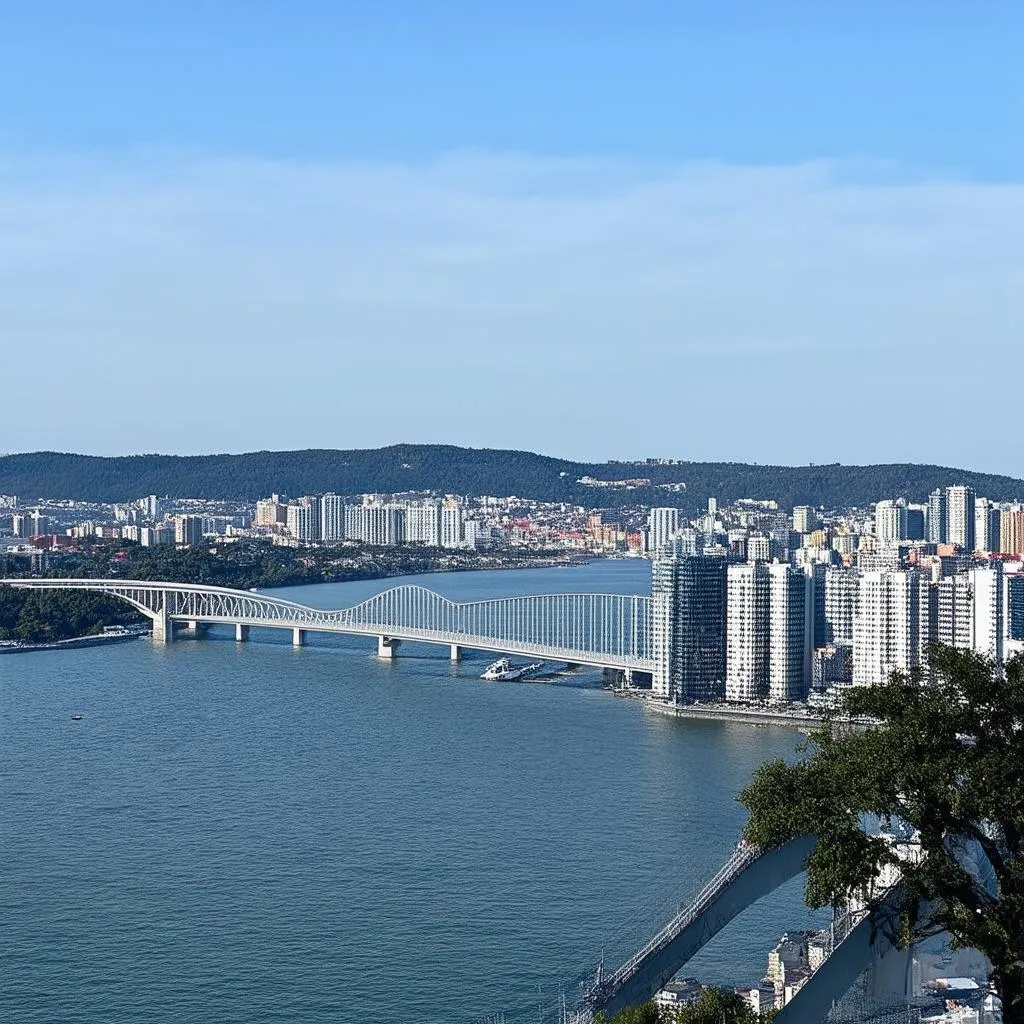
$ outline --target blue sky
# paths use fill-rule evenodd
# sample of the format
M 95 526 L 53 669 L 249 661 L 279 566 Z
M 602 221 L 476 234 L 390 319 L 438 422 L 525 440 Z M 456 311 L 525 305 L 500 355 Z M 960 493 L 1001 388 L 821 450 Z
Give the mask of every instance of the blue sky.
M 451 3 L 0 3 L 0 327 L 6 372 L 19 379 L 45 365 L 45 413 L 36 387 L 5 389 L 0 451 L 193 452 L 433 441 L 524 448 L 580 458 L 665 456 L 769 462 L 931 461 L 1024 475 L 1014 378 L 1024 373 L 1024 60 L 1024 7 L 1014 3 Z

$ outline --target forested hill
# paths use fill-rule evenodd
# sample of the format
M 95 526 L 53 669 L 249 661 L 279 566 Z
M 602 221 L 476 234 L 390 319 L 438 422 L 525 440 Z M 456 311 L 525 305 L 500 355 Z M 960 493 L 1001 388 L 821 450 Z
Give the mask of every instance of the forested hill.
M 255 499 L 275 492 L 294 496 L 332 491 L 343 494 L 424 490 L 462 494 L 518 495 L 527 498 L 565 501 L 594 508 L 654 503 L 696 509 L 714 495 L 722 503 L 745 497 L 776 499 L 784 508 L 800 503 L 833 508 L 900 496 L 922 501 L 933 488 L 958 483 L 971 484 L 979 494 L 997 500 L 1024 499 L 1024 480 L 927 465 L 842 466 L 838 464 L 794 467 L 765 466 L 736 463 L 686 463 L 662 466 L 639 463 L 583 464 L 524 452 L 431 445 L 401 445 L 373 450 L 312 450 L 201 456 L 146 455 L 109 458 L 45 452 L 0 456 L 0 493 L 19 495 L 24 501 L 63 498 L 113 502 L 146 496 Z M 631 488 L 588 486 L 577 482 L 586 476 L 599 481 L 646 480 L 650 483 Z M 685 490 L 670 490 L 659 486 L 685 484 Z

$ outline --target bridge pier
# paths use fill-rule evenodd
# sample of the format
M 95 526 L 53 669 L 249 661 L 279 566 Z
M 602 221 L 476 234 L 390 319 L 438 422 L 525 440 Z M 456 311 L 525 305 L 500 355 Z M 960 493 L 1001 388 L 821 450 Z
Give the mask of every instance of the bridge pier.
M 153 642 L 161 645 L 166 645 L 170 643 L 174 640 L 174 626 L 173 622 L 165 611 L 158 611 L 152 618 L 152 638 Z
M 450 660 L 454 663 L 461 661 L 461 648 L 456 644 L 452 644 L 450 648 Z
M 248 641 L 250 628 L 248 625 L 240 624 L 235 624 L 235 638 L 236 642 L 244 642 Z
M 395 653 L 400 644 L 400 640 L 388 637 L 383 635 L 378 637 L 378 648 L 377 653 L 378 657 L 389 660 L 395 658 Z
M 188 620 L 185 626 L 185 631 L 188 635 L 196 638 L 200 638 L 206 635 L 208 628 L 207 623 L 201 623 L 196 620 Z
M 305 645 L 306 641 L 306 630 L 299 628 L 293 628 L 292 633 L 292 645 L 295 647 L 301 647 Z

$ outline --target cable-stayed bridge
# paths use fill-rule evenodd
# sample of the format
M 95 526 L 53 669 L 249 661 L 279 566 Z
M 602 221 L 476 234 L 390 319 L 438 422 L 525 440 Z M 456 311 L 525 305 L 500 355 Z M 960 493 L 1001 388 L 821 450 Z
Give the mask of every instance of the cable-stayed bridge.
M 497 598 L 459 604 L 423 587 L 405 584 L 384 591 L 352 607 L 336 610 L 316 609 L 262 593 L 196 584 L 115 579 L 55 579 L 0 579 L 0 584 L 33 589 L 75 589 L 102 593 L 126 601 L 153 621 L 153 639 L 164 644 L 173 640 L 176 627 L 199 628 L 214 624 L 235 626 L 237 641 L 246 640 L 251 626 L 291 630 L 294 645 L 303 645 L 308 631 L 376 636 L 379 656 L 391 658 L 402 640 L 450 646 L 452 659 L 457 660 L 463 647 L 621 670 L 651 672 L 654 668 L 651 646 L 649 596 L 569 593 Z

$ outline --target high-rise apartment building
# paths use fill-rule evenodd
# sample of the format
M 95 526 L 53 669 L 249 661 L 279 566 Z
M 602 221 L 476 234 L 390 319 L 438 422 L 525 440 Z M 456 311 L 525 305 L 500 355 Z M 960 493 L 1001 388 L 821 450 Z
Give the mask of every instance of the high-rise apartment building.
M 423 544 L 430 547 L 440 547 L 442 538 L 442 513 L 440 501 L 428 500 L 408 505 L 406 511 L 405 533 L 407 542 Z
M 860 577 L 857 608 L 854 623 L 853 680 L 855 685 L 873 685 L 886 681 L 895 670 L 906 673 L 926 667 L 927 652 L 931 642 L 928 580 L 919 570 L 909 569 L 892 571 L 883 570 L 864 572 Z
M 761 561 L 742 565 L 729 565 L 727 570 L 726 615 L 726 659 L 725 692 L 726 700 L 744 702 L 763 699 L 768 696 L 769 680 L 770 580 L 769 567 Z
M 343 497 L 329 492 L 321 497 L 319 513 L 320 525 L 320 539 L 325 542 L 337 542 L 345 539 L 345 513 L 346 507 Z
M 1024 510 L 1018 508 L 1000 511 L 1000 520 L 999 551 L 1007 554 L 1024 555 Z
M 1005 596 L 1002 564 L 994 561 L 990 567 L 977 567 L 964 572 L 942 578 L 938 584 L 938 606 L 936 639 L 942 644 L 968 650 L 1002 663 L 1006 633 L 1004 618 Z
M 927 539 L 932 543 L 947 543 L 947 523 L 946 492 L 940 487 L 930 493 L 928 502 L 927 517 Z
M 447 548 L 458 548 L 463 546 L 464 540 L 463 526 L 464 512 L 462 505 L 455 502 L 446 501 L 441 510 L 441 546 Z
M 1005 635 L 1003 565 L 998 561 L 993 561 L 989 567 L 976 567 L 969 570 L 972 592 L 972 631 L 971 636 L 972 650 L 1002 665 L 1004 658 L 1004 643 Z
M 945 645 L 969 650 L 972 646 L 971 637 L 971 589 L 968 574 L 963 572 L 941 578 L 936 585 L 937 597 L 936 640 Z
M 885 547 L 895 546 L 907 538 L 907 509 L 905 503 L 899 501 L 883 500 L 875 504 L 875 536 L 879 545 Z
M 814 511 L 810 506 L 795 506 L 793 510 L 792 521 L 792 525 L 794 532 L 801 534 L 808 534 L 817 528 L 818 523 L 817 516 Z
M 174 540 L 177 545 L 197 546 L 202 543 L 204 532 L 204 517 L 193 515 L 179 515 L 174 518 Z
M 398 505 L 366 504 L 358 506 L 346 506 L 346 534 L 348 538 L 361 541 L 374 546 L 390 546 L 405 542 L 406 507 Z
M 648 550 L 653 556 L 658 557 L 679 530 L 679 510 L 675 508 L 654 507 L 650 509 L 648 517 Z
M 298 499 L 287 506 L 287 519 L 286 524 L 288 532 L 291 536 L 303 543 L 312 543 L 321 540 L 320 527 L 320 501 L 315 497 L 307 496 Z
M 1004 578 L 1004 635 L 1007 640 L 1024 641 L 1024 573 L 1005 573 Z
M 957 545 L 967 551 L 975 551 L 975 493 L 972 487 L 965 485 L 955 485 L 946 489 L 947 530 L 946 543 Z
M 155 523 L 159 522 L 162 516 L 162 504 L 156 495 L 150 495 L 144 498 L 139 499 L 137 503 L 147 523 Z
M 491 538 L 489 529 L 484 522 L 474 519 L 466 519 L 463 524 L 464 544 L 469 550 L 477 550 L 488 546 Z
M 254 525 L 261 528 L 270 529 L 280 526 L 284 527 L 287 523 L 287 513 L 288 505 L 281 495 L 273 494 L 270 498 L 257 500 Z
M 986 498 L 977 498 L 975 502 L 975 550 L 985 552 L 994 552 L 999 551 L 1000 515 L 1000 510 L 993 502 Z
M 906 514 L 906 539 L 919 541 L 927 539 L 927 506 L 916 504 L 908 504 Z
M 767 567 L 769 575 L 769 698 L 777 703 L 804 699 L 810 690 L 813 619 L 813 585 L 811 577 L 798 568 L 785 564 L 773 564 Z
M 658 667 L 653 676 L 653 692 L 659 696 L 680 701 L 719 699 L 724 696 L 725 665 L 726 563 L 722 557 L 700 555 L 656 559 L 652 567 L 652 651 Z
M 810 638 L 812 650 L 826 644 L 827 627 L 825 609 L 825 579 L 830 563 L 822 561 L 817 561 L 801 567 L 810 580 L 813 605 L 812 626 Z
M 750 563 L 729 566 L 727 571 L 726 610 L 726 667 L 725 690 L 727 700 L 745 702 L 769 698 L 774 701 L 786 702 L 805 698 L 811 682 L 811 647 L 813 628 L 813 580 L 805 571 L 787 564 Z
M 746 545 L 748 562 L 768 562 L 771 556 L 771 539 L 767 536 L 760 534 L 753 534 L 748 537 Z
M 820 646 L 827 644 L 852 644 L 854 635 L 854 622 L 858 603 L 859 587 L 859 573 L 855 569 L 839 567 L 830 567 L 826 570 L 824 582 L 825 630 L 823 635 L 814 642 Z

